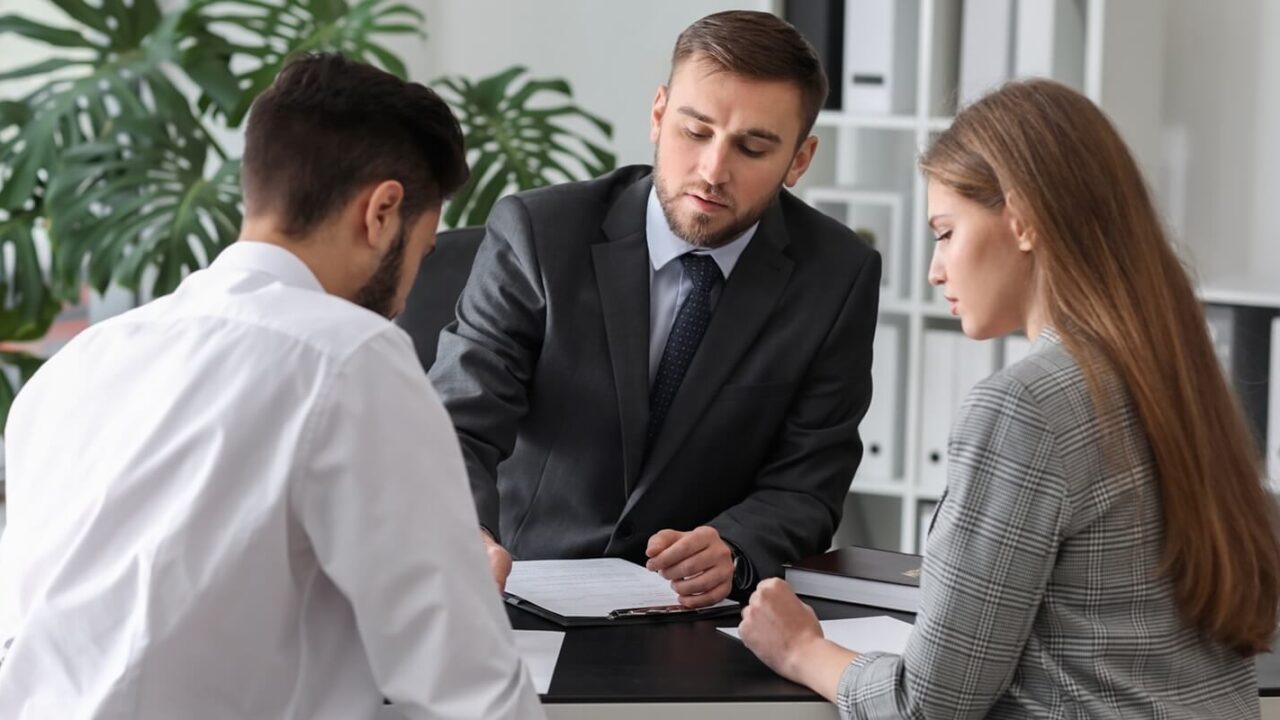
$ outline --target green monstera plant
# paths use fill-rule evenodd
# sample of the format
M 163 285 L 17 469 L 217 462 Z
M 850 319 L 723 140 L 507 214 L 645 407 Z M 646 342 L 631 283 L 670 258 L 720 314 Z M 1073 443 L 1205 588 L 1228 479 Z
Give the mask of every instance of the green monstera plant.
M 0 82 L 37 77 L 43 84 L 20 99 L 0 102 L 0 343 L 42 338 L 64 302 L 77 302 L 85 282 L 101 293 L 113 284 L 154 297 L 172 291 L 186 273 L 204 266 L 236 238 L 241 219 L 238 161 L 216 139 L 220 130 L 240 127 L 255 96 L 267 87 L 291 54 L 306 51 L 338 51 L 406 77 L 406 66 L 385 44 L 390 37 L 408 34 L 425 37 L 423 13 L 399 0 L 197 0 L 174 12 L 163 12 L 157 0 L 48 0 L 67 17 L 59 28 L 14 15 L 0 15 L 0 41 L 8 33 L 53 47 L 56 56 L 0 74 Z M 444 95 L 455 106 L 467 136 L 474 177 L 446 209 L 445 225 L 481 223 L 504 192 L 599 174 L 614 167 L 615 157 L 590 135 L 611 139 L 612 126 L 573 104 L 571 90 L 563 80 L 520 80 L 526 70 L 517 67 L 476 82 L 455 76 L 437 81 Z M 16 389 L 9 375 L 25 380 L 40 360 L 13 349 L 0 350 L 0 388 L 0 429 Z M 576 130 L 561 123 L 571 117 L 583 121 Z M 39 235 L 48 236 L 44 253 Z

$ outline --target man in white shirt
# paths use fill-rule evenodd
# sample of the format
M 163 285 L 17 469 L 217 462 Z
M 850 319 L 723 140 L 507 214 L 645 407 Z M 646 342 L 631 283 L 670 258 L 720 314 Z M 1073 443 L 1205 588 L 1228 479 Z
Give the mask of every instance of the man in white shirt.
M 539 718 L 543 716 L 486 564 L 460 450 L 448 417 L 418 364 L 409 338 L 387 320 L 400 310 L 422 256 L 433 248 L 441 201 L 467 179 L 461 130 L 445 104 L 429 89 L 335 55 L 311 55 L 291 63 L 255 103 L 248 127 L 243 172 L 246 212 L 242 236 L 205 270 L 190 275 L 174 294 L 85 331 L 48 362 L 17 397 L 6 431 L 10 518 L 0 549 L 0 715 L 12 719 L 373 718 L 386 697 L 408 718 Z

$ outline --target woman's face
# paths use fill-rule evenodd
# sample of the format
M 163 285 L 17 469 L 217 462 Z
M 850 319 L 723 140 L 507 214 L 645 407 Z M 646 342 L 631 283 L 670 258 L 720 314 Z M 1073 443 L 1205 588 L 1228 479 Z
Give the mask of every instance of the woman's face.
M 975 201 L 962 197 L 949 187 L 931 179 L 928 183 L 928 216 L 936 241 L 928 276 L 929 282 L 940 289 L 950 306 L 952 314 L 959 317 L 965 334 L 972 339 L 986 339 L 1004 336 L 1026 327 L 1032 311 L 1033 284 L 1032 236 L 1014 216 L 1007 202 L 1001 210 L 991 210 Z

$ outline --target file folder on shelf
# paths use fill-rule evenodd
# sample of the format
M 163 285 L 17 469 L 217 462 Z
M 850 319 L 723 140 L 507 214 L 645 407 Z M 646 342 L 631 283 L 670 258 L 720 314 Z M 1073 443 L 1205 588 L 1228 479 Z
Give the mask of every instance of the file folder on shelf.
M 1036 76 L 1053 78 L 1083 91 L 1085 18 L 1083 6 L 1079 0 L 1017 0 L 1016 10 L 1015 57 L 1014 75 L 1019 77 Z
M 973 101 L 1010 79 L 1013 69 L 1013 0 L 967 0 L 963 3 L 960 60 L 959 99 L 962 106 Z
M 921 425 L 921 464 L 919 476 L 923 487 L 939 490 L 946 485 L 946 452 L 951 427 L 965 398 L 973 387 L 995 371 L 995 343 L 970 340 L 958 330 L 931 328 L 924 331 L 924 379 L 922 389 L 924 407 Z
M 847 0 L 845 10 L 844 56 L 844 110 L 851 113 L 884 115 L 912 112 L 915 98 L 919 2 L 915 0 Z
M 902 400 L 900 377 L 904 359 L 900 353 L 902 329 L 898 324 L 881 319 L 876 330 L 872 367 L 872 399 L 868 411 L 859 428 L 864 447 L 864 455 L 854 483 L 856 489 L 858 479 L 891 480 L 901 476 L 900 448 Z

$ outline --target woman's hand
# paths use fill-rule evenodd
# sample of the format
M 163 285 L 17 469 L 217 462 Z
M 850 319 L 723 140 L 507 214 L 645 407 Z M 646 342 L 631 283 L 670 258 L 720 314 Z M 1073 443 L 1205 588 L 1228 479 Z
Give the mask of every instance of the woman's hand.
M 806 685 L 834 703 L 840 677 L 845 666 L 858 655 L 826 640 L 813 609 L 801 602 L 786 582 L 773 577 L 760 583 L 743 612 L 739 629 L 742 640 L 766 665 L 787 679 Z

